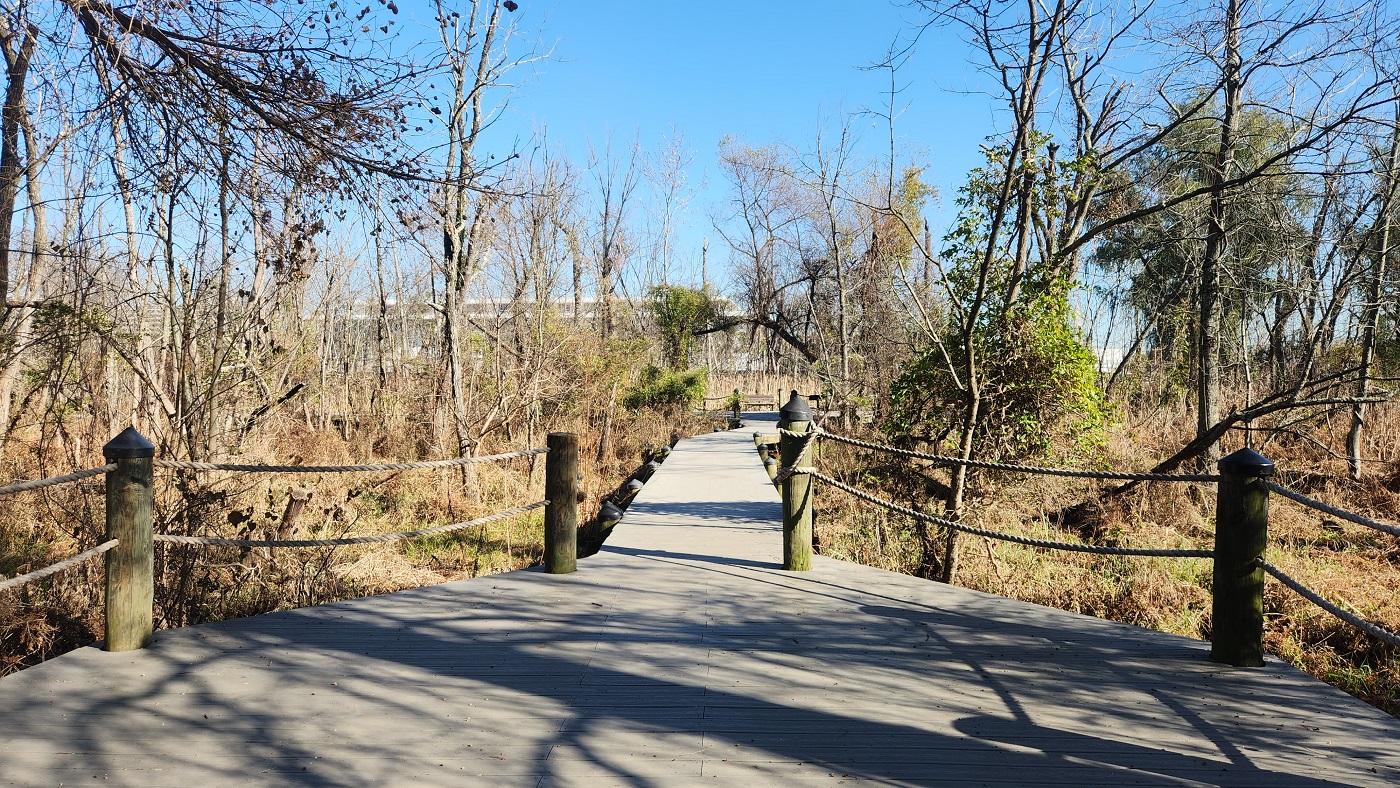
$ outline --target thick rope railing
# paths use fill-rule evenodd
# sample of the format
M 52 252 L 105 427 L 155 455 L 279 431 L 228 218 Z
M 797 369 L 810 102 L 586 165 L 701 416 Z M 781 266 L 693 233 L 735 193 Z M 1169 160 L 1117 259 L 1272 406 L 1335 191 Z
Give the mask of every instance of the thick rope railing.
M 1265 482 L 1269 490 L 1302 505 L 1331 515 L 1340 519 L 1400 537 L 1400 526 L 1392 525 L 1374 520 L 1352 512 L 1335 507 L 1272 482 Z
M 190 470 L 283 473 L 343 473 L 392 471 L 433 468 L 445 468 L 545 454 L 548 450 L 543 447 L 519 451 L 474 457 L 414 462 L 319 466 L 297 465 L 276 465 L 219 463 L 157 459 L 152 463 L 156 467 Z
M 104 466 L 79 471 L 59 476 L 43 479 L 20 482 L 5 486 L 0 488 L 0 495 L 5 495 L 69 483 L 105 473 L 116 469 L 116 464 L 109 464 Z
M 774 477 L 773 482 L 776 485 L 780 485 L 794 475 L 801 474 L 813 474 L 817 473 L 817 468 L 810 466 L 784 466 L 779 468 Z
M 1064 477 L 1130 481 L 1213 482 L 1219 482 L 1219 475 L 1201 474 L 1171 474 L 1112 472 L 1066 469 L 962 459 L 955 457 L 919 452 L 851 438 L 819 429 L 815 434 L 821 438 L 857 447 L 884 452 L 913 459 L 922 459 L 945 464 L 952 464 L 994 470 Z M 795 436 L 805 434 L 779 429 L 784 433 Z
M 812 442 L 821 433 L 814 426 L 804 433 L 779 427 L 780 432 L 789 436 L 800 438 L 802 442 L 793 459 L 797 460 L 804 456 Z M 816 473 L 816 468 L 809 466 L 782 466 L 777 471 L 773 480 L 774 484 L 780 486 L 793 475 Z
M 86 561 L 116 547 L 120 540 L 112 539 L 101 544 L 91 549 L 49 566 L 26 574 L 0 581 L 0 593 L 49 576 Z
M 1150 549 L 1077 544 L 1037 539 L 978 528 L 932 515 L 882 499 L 816 471 L 808 471 L 812 477 L 860 499 L 894 512 L 927 522 L 971 534 L 1034 547 L 1102 555 L 1193 558 L 1213 558 L 1212 551 L 1188 549 Z
M 439 534 L 486 524 L 546 506 L 550 501 L 544 500 L 468 521 L 450 524 L 419 530 L 378 535 L 324 539 L 292 540 L 260 540 L 156 534 L 154 540 L 160 542 L 212 546 L 271 547 L 327 547 L 392 542 Z
M 1202 550 L 1161 550 L 1083 545 L 1030 538 L 972 527 L 890 502 L 839 481 L 810 467 L 784 467 L 778 474 L 779 481 L 798 473 L 803 473 L 867 502 L 909 517 L 975 535 L 1036 547 L 1094 554 L 1160 557 L 1189 557 L 1214 558 L 1214 552 Z M 906 457 L 974 467 L 1058 476 L 1136 481 L 1187 481 L 1220 482 L 1219 475 L 1191 475 L 1081 471 L 966 460 L 912 451 L 851 438 L 816 429 L 800 432 L 779 428 L 780 433 L 809 440 L 817 436 L 857 447 L 886 452 Z M 1389 645 L 1400 647 L 1400 635 L 1366 620 L 1327 600 L 1261 557 L 1255 560 L 1256 565 L 1305 599 L 1342 621 Z M 1322 502 L 1265 479 L 1267 489 L 1297 503 L 1350 522 L 1400 537 L 1400 527 L 1372 519 Z
M 1400 647 L 1400 636 L 1349 612 L 1325 599 L 1316 592 L 1301 583 L 1261 558 L 1256 561 L 1259 567 L 1301 596 L 1335 617 L 1392 646 Z

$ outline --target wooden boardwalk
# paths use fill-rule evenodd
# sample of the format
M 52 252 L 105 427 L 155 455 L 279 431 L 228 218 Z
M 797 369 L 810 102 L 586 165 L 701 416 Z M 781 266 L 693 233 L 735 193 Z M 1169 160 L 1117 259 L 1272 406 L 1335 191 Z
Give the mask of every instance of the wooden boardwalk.
M 360 600 L 159 633 L 152 649 L 113 655 L 89 647 L 0 680 L 0 784 L 110 784 L 139 786 L 350 785 L 840 785 L 849 783 L 983 785 L 1400 785 L 1400 722 L 1281 663 L 1246 671 L 1211 664 L 1203 643 L 817 557 L 811 573 L 781 572 L 778 496 L 766 481 L 746 429 L 684 441 L 646 488 L 605 549 L 567 577 L 522 571 Z

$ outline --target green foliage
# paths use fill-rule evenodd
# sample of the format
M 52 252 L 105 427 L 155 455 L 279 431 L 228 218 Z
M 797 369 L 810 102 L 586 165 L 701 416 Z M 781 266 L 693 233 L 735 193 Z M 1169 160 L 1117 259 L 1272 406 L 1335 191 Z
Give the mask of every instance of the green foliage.
M 1108 415 L 1098 381 L 1095 356 L 1079 339 L 1069 320 L 1067 299 L 1053 292 L 1026 304 L 1006 320 L 991 324 L 976 333 L 974 345 L 983 381 L 979 423 L 973 439 L 977 454 L 1002 457 L 1046 454 L 1060 439 L 1073 444 L 1081 451 L 1092 453 L 1103 442 Z M 915 435 L 945 437 L 955 434 L 964 420 L 963 392 L 951 372 L 965 361 L 959 338 L 947 335 L 943 343 L 953 363 L 951 368 L 938 346 L 929 347 L 905 364 L 891 387 L 891 413 L 884 426 L 887 432 L 896 437 Z
M 937 195 L 935 188 L 923 181 L 923 167 L 906 166 L 902 172 L 892 195 L 892 210 L 896 216 L 877 216 L 874 221 L 874 234 L 877 251 L 896 268 L 907 268 L 914 260 L 914 240 L 909 233 L 923 225 L 925 205 Z
M 683 371 L 669 371 L 653 365 L 648 365 L 642 371 L 636 384 L 626 389 L 622 401 L 624 406 L 631 410 L 646 408 L 677 408 L 694 406 L 704 398 L 707 384 L 707 369 L 699 368 Z
M 1124 301 L 1135 311 L 1149 319 L 1146 349 L 1158 349 L 1168 356 L 1189 359 L 1195 355 L 1196 282 L 1205 247 L 1205 226 L 1210 196 L 1204 194 L 1110 231 L 1092 253 L 1093 261 L 1106 270 L 1131 277 Z M 1284 158 L 1262 176 L 1234 189 L 1226 205 L 1226 224 L 1231 234 L 1222 263 L 1225 286 L 1221 293 L 1227 344 L 1237 344 L 1242 314 L 1257 313 L 1278 297 L 1276 308 L 1291 309 L 1290 299 L 1297 299 L 1294 288 L 1271 283 L 1280 262 L 1295 258 L 1310 234 L 1304 220 L 1310 210 L 1308 192 Z M 1162 202 L 1209 185 L 1220 135 L 1219 112 L 1211 110 L 1181 126 L 1128 164 L 1125 181 L 1116 192 L 1110 210 L 1125 212 Z M 1286 149 L 1295 134 L 1287 119 L 1270 109 L 1255 107 L 1242 111 L 1235 172 L 1254 170 Z
M 742 396 L 736 389 L 727 396 L 723 404 L 723 410 L 732 412 L 741 408 L 742 404 Z
M 651 288 L 649 293 L 650 307 L 658 328 L 668 364 L 672 370 L 679 371 L 688 368 L 690 355 L 695 343 L 695 332 L 710 325 L 717 315 L 718 311 L 708 289 L 699 290 L 680 286 L 661 285 Z
M 942 254 L 948 295 L 953 302 L 937 338 L 904 364 L 891 389 L 886 431 L 894 437 L 918 436 L 955 447 L 972 403 L 969 381 L 974 378 L 979 400 L 971 434 L 976 455 L 1001 457 L 1046 453 L 1052 446 L 1070 444 L 1090 453 L 1102 443 L 1107 419 L 1094 354 L 1084 345 L 1073 326 L 1068 271 L 1055 260 L 1031 257 L 1017 282 L 1010 245 L 1013 233 L 1003 226 L 996 248 L 988 255 L 990 217 L 999 214 L 1000 184 L 1013 163 L 1006 145 L 986 147 L 987 165 L 973 170 L 958 197 L 959 221 L 944 239 Z M 1059 162 L 1052 176 L 1044 177 L 1028 197 L 1043 214 L 1060 201 L 1061 182 L 1093 162 L 1076 160 Z M 1045 135 L 1032 134 L 1032 144 L 1041 148 L 1049 142 Z M 1000 214 L 1015 215 L 1014 205 Z

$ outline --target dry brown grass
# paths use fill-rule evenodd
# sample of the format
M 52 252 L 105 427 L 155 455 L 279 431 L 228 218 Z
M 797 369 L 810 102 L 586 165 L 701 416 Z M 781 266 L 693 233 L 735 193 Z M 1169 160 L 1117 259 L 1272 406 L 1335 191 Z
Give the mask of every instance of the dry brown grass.
M 1210 637 L 1210 560 L 1102 557 L 1036 549 L 964 535 L 960 539 L 958 584 L 991 593 L 1198 638 Z M 966 521 L 985 528 L 1064 541 L 1086 537 L 1100 543 L 1158 548 L 1212 548 L 1215 490 L 1204 484 L 1154 483 L 1103 501 L 1099 496 L 1107 485 L 1053 477 L 982 472 L 974 477 Z M 1346 523 L 1275 497 L 1271 504 L 1269 560 L 1324 596 L 1393 631 L 1400 631 L 1400 539 Z M 1400 715 L 1400 651 L 1376 642 L 1271 580 L 1266 583 L 1266 649 L 1280 657 L 1390 713 Z M 1345 463 L 1310 441 L 1284 435 L 1267 442 L 1262 449 L 1279 466 L 1278 481 L 1329 503 L 1393 523 L 1400 522 L 1400 408 L 1391 403 L 1371 411 L 1367 474 L 1360 483 L 1347 479 Z M 833 491 L 820 495 L 818 535 L 825 554 L 910 573 L 917 571 L 919 552 L 913 524 Z M 1192 425 L 1181 410 L 1165 409 L 1120 423 L 1107 438 L 1106 464 L 1116 469 L 1145 470 L 1185 440 Z M 908 493 L 866 455 L 843 447 L 823 447 L 826 466 L 906 503 Z M 1051 524 L 1050 514 L 1080 501 L 1094 501 L 1087 526 L 1071 532 Z M 937 512 L 942 505 L 923 496 L 917 502 Z M 1243 444 L 1239 433 L 1227 445 L 1227 451 Z M 1332 428 L 1346 434 L 1341 417 Z
M 449 469 L 367 474 L 282 475 L 156 472 L 156 532 L 255 538 L 316 538 L 389 533 L 467 520 L 542 498 L 543 457 Z M 526 567 L 538 563 L 543 554 L 543 518 L 539 511 L 448 534 L 395 543 L 333 548 L 280 549 L 157 545 L 156 612 L 158 628 L 181 626 L 382 593 Z M 101 638 L 104 576 L 101 559 L 0 596 L 0 676 Z M 0 498 L 0 575 L 7 576 L 48 565 L 97 542 L 103 528 L 103 481 L 96 480 Z M 329 464 L 434 458 L 435 448 L 406 430 L 362 430 L 344 438 L 334 430 L 309 430 L 302 420 L 274 421 L 243 445 L 240 460 L 284 464 Z M 585 471 L 583 517 L 591 516 L 601 498 L 641 462 L 642 449 L 666 444 L 673 430 L 687 434 L 700 427 L 691 420 L 655 413 L 618 411 L 602 462 L 597 462 L 598 430 L 579 431 Z M 12 439 L 1 462 L 12 478 L 37 477 L 38 447 Z M 308 490 L 312 497 L 291 528 L 281 520 L 292 489 Z M 522 443 L 479 447 L 481 453 L 513 450 Z
M 796 389 L 805 395 L 820 392 L 823 386 L 818 379 L 810 377 L 755 372 L 751 373 L 714 373 L 709 376 L 707 398 L 728 397 L 736 388 L 744 394 L 770 394 L 785 399 L 789 391 Z

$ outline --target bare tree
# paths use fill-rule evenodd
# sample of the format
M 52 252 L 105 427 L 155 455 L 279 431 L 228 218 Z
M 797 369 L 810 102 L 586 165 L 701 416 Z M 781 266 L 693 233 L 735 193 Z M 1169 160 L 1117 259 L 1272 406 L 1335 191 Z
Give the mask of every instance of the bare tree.
M 632 200 L 641 177 L 640 147 L 637 140 L 626 144 L 623 150 L 615 152 L 611 133 L 605 139 L 601 153 L 590 144 L 588 156 L 588 168 L 594 184 L 593 204 L 594 220 L 592 243 L 598 275 L 597 326 L 604 339 L 610 338 L 617 325 L 614 300 L 618 288 L 620 271 L 633 250 L 628 226 Z
M 516 6 L 501 0 L 472 0 L 464 17 L 451 3 L 434 0 L 450 93 L 443 126 L 447 140 L 445 169 L 439 193 L 443 245 L 444 297 L 442 306 L 445 353 L 449 379 L 451 420 L 456 432 L 457 452 L 469 457 L 472 449 L 467 421 L 469 410 L 464 337 L 465 330 L 464 297 L 491 246 L 489 220 L 497 208 L 499 197 L 485 180 L 494 166 L 477 151 L 482 132 L 494 121 L 505 104 L 488 105 L 487 93 L 502 86 L 504 74 L 536 58 L 533 50 L 522 57 L 510 56 L 507 46 L 514 34 L 514 27 L 502 17 Z
M 649 258 L 642 292 L 648 291 L 652 286 L 671 284 L 676 223 L 684 213 L 695 192 L 695 187 L 687 183 L 687 168 L 694 162 L 694 155 L 680 131 L 673 127 L 657 148 L 645 158 L 642 167 L 643 176 L 649 187 L 651 202 L 648 213 Z
M 1395 121 L 1390 130 L 1389 151 L 1379 162 L 1378 176 L 1380 196 L 1377 221 L 1379 226 L 1370 233 L 1375 239 L 1374 253 L 1369 255 L 1372 269 L 1366 285 L 1361 317 L 1360 357 L 1354 391 L 1355 401 L 1352 405 L 1350 426 L 1347 438 L 1347 457 L 1351 479 L 1359 481 L 1362 474 L 1362 436 L 1365 419 L 1366 401 L 1370 392 L 1371 377 L 1379 329 L 1382 297 L 1388 273 L 1388 259 L 1391 254 L 1394 207 L 1400 170 L 1400 101 L 1396 102 Z

